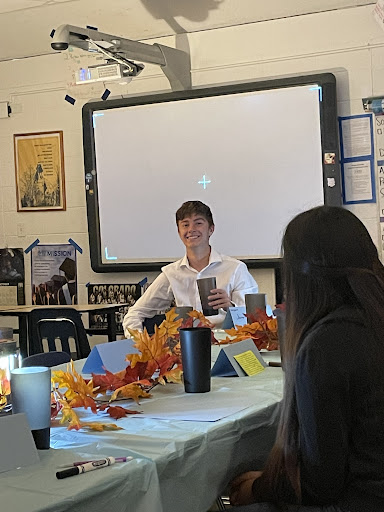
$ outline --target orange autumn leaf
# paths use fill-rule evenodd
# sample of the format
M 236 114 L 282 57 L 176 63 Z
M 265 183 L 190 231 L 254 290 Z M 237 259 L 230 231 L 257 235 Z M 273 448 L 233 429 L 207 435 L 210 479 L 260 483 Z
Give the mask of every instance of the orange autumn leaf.
M 230 336 L 221 342 L 223 343 L 234 343 L 251 338 L 259 350 L 264 349 L 271 350 L 275 350 L 279 348 L 277 328 L 277 318 L 269 317 L 264 310 L 256 310 L 256 313 L 252 315 L 247 315 L 248 320 L 252 320 L 252 323 L 241 326 L 235 326 L 234 328 L 225 330 L 225 332 Z
M 164 385 L 168 382 L 181 382 L 182 368 L 181 361 L 179 357 L 175 355 L 167 354 L 159 360 L 159 371 L 158 382 Z
M 89 406 L 93 413 L 97 413 L 97 408 L 96 403 L 94 399 L 90 397 L 81 395 L 78 395 L 73 399 L 69 401 L 69 403 L 70 407 L 75 408 L 84 407 L 86 410 Z
M 134 367 L 134 368 L 130 365 L 127 366 L 123 379 L 123 385 L 135 382 L 139 383 L 145 386 L 150 386 L 151 382 L 147 379 L 150 379 L 156 370 L 157 366 L 156 362 L 153 359 L 152 361 L 142 362 L 137 362 Z M 114 388 L 116 389 L 122 386 L 118 386 Z
M 115 390 L 110 399 L 110 403 L 118 398 L 129 398 L 133 399 L 137 403 L 139 403 L 139 398 L 149 398 L 151 395 L 147 392 L 143 390 L 139 383 L 134 382 L 126 385 L 122 387 Z
M 195 310 L 191 312 L 190 311 L 189 316 L 195 319 L 198 319 L 201 325 L 199 326 L 203 326 L 207 327 L 212 328 L 215 326 L 202 314 L 204 313 Z
M 113 406 L 109 404 L 105 404 L 99 408 L 100 411 L 104 411 L 108 413 L 113 419 L 117 419 L 133 414 L 141 414 L 141 411 L 138 411 L 129 409 L 119 406 Z
M 116 373 L 115 374 L 105 369 L 105 375 L 97 374 L 92 374 L 93 385 L 98 387 L 98 393 L 103 393 L 108 390 L 114 390 L 126 384 L 124 378 L 126 370 Z

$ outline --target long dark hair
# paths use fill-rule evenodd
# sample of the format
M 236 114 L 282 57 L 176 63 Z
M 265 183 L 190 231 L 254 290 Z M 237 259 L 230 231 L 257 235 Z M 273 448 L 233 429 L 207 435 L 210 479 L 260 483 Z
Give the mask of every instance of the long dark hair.
M 288 224 L 283 239 L 283 270 L 286 306 L 286 335 L 284 347 L 285 386 L 279 427 L 275 444 L 268 459 L 263 476 L 263 489 L 271 497 L 284 494 L 288 483 L 292 490 L 292 496 L 287 495 L 288 501 L 301 502 L 299 450 L 299 426 L 296 410 L 295 387 L 295 359 L 305 335 L 320 319 L 344 305 L 350 305 L 363 311 L 367 324 L 371 329 L 377 342 L 376 351 L 384 358 L 384 351 L 382 338 L 384 330 L 384 268 L 379 259 L 376 247 L 363 223 L 349 211 L 340 207 L 321 206 L 299 214 Z

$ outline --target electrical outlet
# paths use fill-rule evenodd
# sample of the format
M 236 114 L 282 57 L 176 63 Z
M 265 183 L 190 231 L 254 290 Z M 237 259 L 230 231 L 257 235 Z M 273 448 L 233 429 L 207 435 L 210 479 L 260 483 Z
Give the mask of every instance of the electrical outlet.
M 18 223 L 17 226 L 17 236 L 20 237 L 25 237 L 26 235 L 25 228 L 25 224 L 23 223 Z

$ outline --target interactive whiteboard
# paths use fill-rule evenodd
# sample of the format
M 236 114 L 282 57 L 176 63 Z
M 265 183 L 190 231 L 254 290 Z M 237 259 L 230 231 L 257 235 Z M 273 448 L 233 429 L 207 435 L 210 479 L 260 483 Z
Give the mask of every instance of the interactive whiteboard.
M 89 103 L 83 107 L 85 174 L 92 267 L 97 271 L 155 269 L 184 255 L 184 248 L 176 233 L 175 212 L 184 201 L 199 199 L 211 207 L 216 227 L 210 242 L 218 251 L 246 261 L 249 266 L 259 266 L 257 262 L 279 258 L 282 234 L 288 221 L 299 212 L 320 204 L 341 204 L 337 143 L 335 77 L 329 74 L 157 95 Z

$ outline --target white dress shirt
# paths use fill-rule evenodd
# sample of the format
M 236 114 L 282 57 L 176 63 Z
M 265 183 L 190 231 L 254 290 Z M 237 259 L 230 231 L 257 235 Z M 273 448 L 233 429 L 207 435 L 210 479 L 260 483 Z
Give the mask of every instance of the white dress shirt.
M 197 286 L 196 280 L 208 277 L 216 277 L 216 288 L 225 290 L 235 306 L 241 306 L 245 304 L 245 294 L 258 292 L 257 284 L 244 263 L 231 257 L 219 254 L 212 247 L 208 265 L 199 272 L 190 266 L 186 255 L 181 259 L 162 268 L 162 272 L 148 288 L 140 299 L 132 306 L 124 317 L 123 326 L 125 335 L 129 337 L 128 328 L 142 330 L 142 323 L 145 318 L 151 318 L 155 315 L 167 310 L 174 299 L 177 306 L 192 306 L 194 310 L 202 311 L 202 307 Z M 224 320 L 226 312 L 221 308 L 218 315 L 207 317 L 215 326 L 219 326 Z

